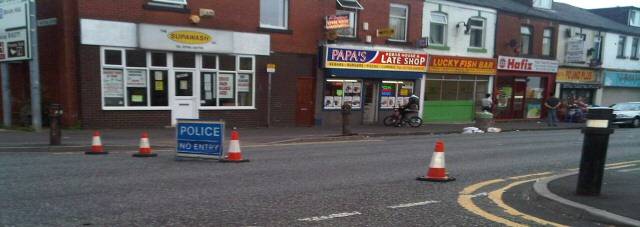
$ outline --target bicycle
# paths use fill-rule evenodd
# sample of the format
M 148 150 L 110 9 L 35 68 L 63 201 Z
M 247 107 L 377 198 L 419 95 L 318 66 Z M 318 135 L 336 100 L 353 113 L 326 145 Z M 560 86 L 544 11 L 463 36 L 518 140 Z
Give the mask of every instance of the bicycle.
M 383 119 L 383 124 L 386 126 L 397 126 L 402 127 L 400 126 L 408 125 L 412 127 L 419 127 L 421 126 L 423 122 L 422 118 L 421 118 L 417 116 L 413 116 L 405 118 L 402 118 L 402 115 L 399 108 L 394 108 L 394 112 L 392 115 L 388 116 Z

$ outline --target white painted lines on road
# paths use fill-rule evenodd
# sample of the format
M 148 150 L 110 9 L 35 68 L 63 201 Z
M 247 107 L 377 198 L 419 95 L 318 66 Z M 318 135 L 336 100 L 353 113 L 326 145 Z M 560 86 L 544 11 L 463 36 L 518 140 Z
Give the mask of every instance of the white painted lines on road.
M 618 172 L 628 173 L 627 172 L 639 171 L 640 169 L 640 168 L 632 168 L 634 169 L 630 169 L 618 170 Z
M 604 168 L 608 170 L 620 169 L 629 167 L 633 167 L 637 165 L 633 164 L 630 164 L 628 165 L 624 165 L 609 167 Z
M 242 147 L 251 148 L 269 147 L 286 146 L 290 146 L 311 145 L 332 144 L 348 143 L 352 143 L 371 142 L 384 142 L 384 140 L 347 140 L 343 141 L 330 141 L 310 142 L 293 143 L 277 144 L 267 144 L 247 145 Z
M 324 216 L 320 216 L 307 218 L 297 219 L 300 221 L 307 221 L 311 222 L 328 220 L 338 218 L 348 217 L 350 216 L 359 215 L 362 213 L 355 211 L 354 212 L 350 212 L 333 214 L 328 215 Z
M 482 193 L 478 193 L 470 196 L 470 198 L 483 197 L 488 196 L 488 193 L 486 192 L 480 192 Z
M 393 209 L 404 208 L 419 206 L 421 206 L 435 203 L 439 203 L 441 201 L 437 201 L 429 200 L 431 201 L 426 201 L 413 203 L 399 204 L 400 205 L 388 206 L 387 208 Z

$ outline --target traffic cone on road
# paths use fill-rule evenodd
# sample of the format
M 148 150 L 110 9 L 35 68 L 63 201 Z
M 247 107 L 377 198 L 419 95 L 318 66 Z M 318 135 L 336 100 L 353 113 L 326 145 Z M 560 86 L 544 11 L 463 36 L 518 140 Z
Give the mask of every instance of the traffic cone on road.
M 239 137 L 239 133 L 235 130 L 233 130 L 231 134 L 231 139 L 229 144 L 229 148 L 227 154 L 225 158 L 220 161 L 223 162 L 249 162 L 249 160 L 247 159 L 243 159 L 242 156 L 240 148 Z
M 146 133 L 144 131 L 140 139 L 139 148 L 139 152 L 134 154 L 133 153 L 133 157 L 156 157 L 157 155 L 156 153 L 152 153 L 152 149 L 151 149 L 147 131 Z
M 423 177 L 417 177 L 416 180 L 423 181 L 443 182 L 454 181 L 455 178 L 447 176 L 445 165 L 445 157 L 444 153 L 445 149 L 444 141 L 441 140 L 436 141 L 434 152 L 429 166 L 427 174 Z
M 95 155 L 108 154 L 108 152 L 105 152 L 103 146 L 101 142 L 100 133 L 99 131 L 95 131 L 92 140 L 92 144 L 91 151 L 88 151 L 84 153 L 90 155 Z

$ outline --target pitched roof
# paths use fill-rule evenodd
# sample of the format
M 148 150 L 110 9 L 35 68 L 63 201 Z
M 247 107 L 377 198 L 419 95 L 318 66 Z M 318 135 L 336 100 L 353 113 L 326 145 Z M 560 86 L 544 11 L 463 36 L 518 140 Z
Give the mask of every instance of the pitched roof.
M 450 0 L 448 1 L 497 9 L 498 11 L 502 11 L 547 19 L 569 24 L 601 29 L 605 31 L 617 32 L 627 34 L 640 35 L 640 29 L 625 25 L 605 17 L 596 14 L 588 10 L 563 3 L 554 2 L 552 8 L 553 9 L 540 9 L 512 0 Z

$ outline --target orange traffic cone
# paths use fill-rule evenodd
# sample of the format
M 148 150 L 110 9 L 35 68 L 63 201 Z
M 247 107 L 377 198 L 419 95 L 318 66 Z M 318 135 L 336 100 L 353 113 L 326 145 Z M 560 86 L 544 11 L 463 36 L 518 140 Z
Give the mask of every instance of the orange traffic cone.
M 84 152 L 86 153 L 84 154 L 93 155 L 108 154 L 108 152 L 105 152 L 103 148 L 103 146 L 101 142 L 100 133 L 99 131 L 95 131 L 92 140 L 92 144 L 91 151 Z
M 133 157 L 156 157 L 157 155 L 156 153 L 152 153 L 152 148 L 151 150 L 150 143 L 148 137 L 148 133 L 144 131 L 140 139 L 139 148 L 139 152 L 134 154 L 133 153 Z
M 429 168 L 426 176 L 416 178 L 416 180 L 423 181 L 446 182 L 455 180 L 455 178 L 447 176 L 445 166 L 445 157 L 444 153 L 445 149 L 444 141 L 442 140 L 436 141 L 434 152 L 429 166 Z
M 249 162 L 249 160 L 247 159 L 243 159 L 242 156 L 240 148 L 239 138 L 239 134 L 237 131 L 233 130 L 231 134 L 231 139 L 229 144 L 229 148 L 227 154 L 225 158 L 220 161 L 223 162 Z

